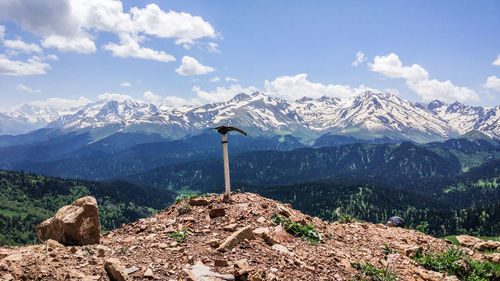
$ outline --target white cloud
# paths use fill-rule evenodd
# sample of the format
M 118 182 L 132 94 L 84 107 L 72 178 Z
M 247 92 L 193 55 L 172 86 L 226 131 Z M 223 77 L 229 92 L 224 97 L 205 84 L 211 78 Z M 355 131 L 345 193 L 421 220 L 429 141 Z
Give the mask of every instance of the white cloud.
M 172 106 L 180 106 L 185 105 L 200 104 L 200 101 L 196 99 L 187 99 L 175 96 L 171 96 L 163 97 L 155 94 L 150 91 L 146 91 L 143 95 L 144 99 L 148 102 L 153 104 L 157 106 L 164 104 L 166 104 Z
M 220 78 L 216 76 L 216 77 L 211 78 L 210 81 L 211 82 L 217 82 L 221 80 Z
M 364 53 L 360 51 L 359 50 L 356 54 L 356 59 L 352 64 L 353 66 L 357 66 L 363 63 L 368 59 L 366 58 Z
M 397 55 L 393 53 L 386 56 L 376 56 L 374 59 L 374 63 L 368 63 L 373 71 L 381 73 L 386 76 L 392 78 L 404 78 L 411 81 L 416 81 L 428 78 L 429 75 L 427 71 L 418 64 L 414 64 L 410 66 L 402 66 L 402 63 Z
M 38 89 L 35 90 L 30 88 L 31 87 L 26 86 L 22 84 L 19 84 L 16 88 L 21 91 L 23 91 L 31 93 L 42 93 L 42 90 Z
M 110 93 L 106 92 L 106 93 L 97 96 L 98 101 L 99 100 L 108 101 L 116 100 L 117 101 L 125 101 L 130 100 L 139 102 L 143 102 L 140 100 L 138 100 L 131 97 L 132 96 L 116 93 Z
M 220 50 L 218 48 L 218 44 L 213 42 L 209 42 L 207 45 L 207 50 L 212 53 L 220 53 Z
M 18 76 L 44 74 L 50 69 L 50 65 L 42 61 L 40 57 L 34 56 L 30 58 L 26 61 L 12 60 L 4 54 L 0 54 L 0 74 Z
M 13 111 L 15 112 L 20 108 L 26 105 L 31 106 L 35 106 L 47 110 L 45 111 L 58 110 L 67 110 L 73 108 L 79 107 L 91 103 L 89 99 L 84 97 L 80 97 L 76 99 L 56 98 L 49 98 L 43 101 L 33 101 L 21 104 L 15 107 Z
M 45 57 L 47 60 L 58 61 L 59 58 L 55 55 L 51 54 L 47 55 Z
M 120 45 L 113 43 L 109 43 L 103 48 L 112 52 L 113 56 L 117 57 L 121 57 L 125 58 L 130 57 L 155 60 L 162 62 L 168 62 L 175 61 L 175 58 L 173 56 L 162 51 L 157 51 L 149 48 L 141 47 L 138 42 L 128 34 L 121 34 Z
M 245 93 L 249 94 L 258 91 L 258 89 L 252 86 L 247 88 L 244 88 L 237 84 L 235 84 L 228 87 L 218 87 L 213 91 L 204 91 L 198 86 L 192 87 L 192 91 L 196 93 L 200 101 L 204 103 L 209 103 L 225 101 L 232 98 L 237 94 L 241 93 Z
M 477 94 L 472 90 L 466 87 L 456 86 L 449 80 L 443 82 L 435 79 L 430 80 L 428 79 L 424 79 L 419 81 L 407 81 L 408 87 L 422 97 L 423 101 L 427 102 L 438 99 L 445 102 L 464 101 L 476 101 L 479 99 Z
M 209 73 L 215 71 L 215 69 L 209 66 L 205 66 L 199 63 L 195 58 L 187 56 L 182 57 L 182 63 L 175 71 L 179 74 L 184 76 L 191 75 L 200 75 Z
M 132 84 L 128 82 L 122 82 L 121 84 L 120 82 L 120 86 L 125 87 L 130 87 Z
M 42 41 L 42 46 L 45 48 L 56 48 L 61 51 L 68 52 L 74 52 L 86 54 L 90 53 L 94 53 L 96 51 L 96 47 L 94 42 L 91 37 L 86 35 L 74 36 L 69 36 L 53 35 L 55 34 L 45 37 Z
M 224 80 L 227 82 L 237 82 L 240 81 L 236 78 L 230 77 L 226 77 Z
M 478 101 L 479 98 L 476 92 L 466 87 L 456 86 L 449 80 L 443 82 L 435 79 L 429 79 L 429 73 L 421 66 L 417 64 L 414 64 L 410 66 L 404 66 L 399 58 L 396 54 L 392 53 L 386 56 L 376 56 L 373 63 L 369 63 L 372 71 L 382 73 L 384 76 L 392 78 L 404 78 L 409 88 L 422 97 L 422 100 L 427 102 L 437 99 L 445 102 L 464 101 Z
M 7 48 L 12 49 L 19 50 L 26 53 L 31 53 L 33 52 L 38 53 L 42 53 L 42 49 L 39 45 L 32 43 L 27 43 L 19 39 L 15 40 L 4 40 L 3 43 Z
M 201 17 L 192 15 L 188 13 L 171 11 L 165 12 L 159 8 L 156 4 L 150 4 L 142 9 L 135 7 L 130 10 L 131 19 L 137 31 L 163 38 L 177 38 L 176 44 L 194 44 L 194 40 L 205 37 L 212 38 L 216 38 L 217 36 L 213 27 Z
M 500 54 L 499 54 L 496 59 L 492 64 L 498 66 L 500 66 Z
M 121 40 L 122 33 L 132 36 L 152 36 L 160 38 L 170 38 L 175 39 L 175 43 L 189 46 L 197 43 L 196 40 L 204 38 L 215 38 L 219 37 L 210 23 L 198 16 L 194 16 L 188 13 L 171 11 L 166 12 L 162 10 L 155 4 L 149 4 L 144 8 L 132 7 L 129 12 L 124 12 L 122 2 L 118 0 L 53 0 L 49 1 L 29 0 L 21 1 L 0 1 L 0 21 L 13 21 L 17 23 L 25 30 L 42 37 L 42 45 L 47 48 L 57 48 L 63 51 L 71 51 L 83 53 L 92 53 L 96 51 L 95 40 L 99 32 L 107 32 L 119 35 Z M 120 44 L 140 51 L 140 55 L 132 57 L 152 59 L 163 52 L 138 48 L 129 42 Z M 107 45 L 115 49 L 117 45 L 108 41 Z M 122 55 L 125 52 L 123 47 L 121 51 Z
M 492 76 L 488 77 L 486 82 L 484 85 L 485 88 L 493 89 L 499 92 L 500 92 L 500 78 L 496 76 Z
M 390 94 L 398 96 L 400 93 L 398 89 L 392 88 L 387 88 L 382 91 L 385 93 L 390 93 Z
M 353 88 L 349 85 L 331 84 L 314 83 L 308 80 L 307 79 L 308 74 L 300 74 L 293 76 L 281 76 L 272 81 L 265 80 L 265 90 L 269 93 L 285 99 L 297 100 L 305 96 L 313 98 L 319 98 L 323 96 L 336 97 L 342 98 L 355 96 L 367 90 L 375 92 L 380 92 L 380 91 L 361 85 L 357 88 Z

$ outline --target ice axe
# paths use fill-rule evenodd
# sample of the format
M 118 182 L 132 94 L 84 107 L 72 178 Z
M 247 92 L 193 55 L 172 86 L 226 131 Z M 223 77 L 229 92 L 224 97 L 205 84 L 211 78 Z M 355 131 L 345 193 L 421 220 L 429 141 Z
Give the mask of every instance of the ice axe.
M 236 131 L 246 136 L 247 136 L 247 133 L 240 129 L 234 127 L 226 126 L 220 126 L 212 129 L 216 129 L 215 130 L 222 135 L 222 140 L 223 156 L 224 166 L 225 188 L 225 192 L 224 197 L 225 199 L 229 199 L 231 190 L 230 189 L 229 163 L 228 156 L 227 135 L 228 131 Z

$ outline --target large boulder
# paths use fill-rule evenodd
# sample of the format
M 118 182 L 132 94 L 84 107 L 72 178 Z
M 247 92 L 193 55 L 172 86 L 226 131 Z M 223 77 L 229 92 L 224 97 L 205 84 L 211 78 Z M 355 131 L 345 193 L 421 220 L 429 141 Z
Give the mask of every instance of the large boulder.
M 97 244 L 100 240 L 100 225 L 97 202 L 95 198 L 90 196 L 86 196 L 77 200 L 70 205 L 65 206 L 58 210 L 55 216 L 46 220 L 37 226 L 37 237 L 39 242 L 42 242 L 51 239 L 55 240 L 65 245 L 80 245 Z

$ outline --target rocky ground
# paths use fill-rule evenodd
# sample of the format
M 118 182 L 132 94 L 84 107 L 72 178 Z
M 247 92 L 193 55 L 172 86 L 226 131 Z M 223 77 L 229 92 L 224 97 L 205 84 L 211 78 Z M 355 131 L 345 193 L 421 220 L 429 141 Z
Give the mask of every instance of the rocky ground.
M 116 280 L 333 280 L 361 280 L 361 272 L 350 263 L 368 263 L 378 268 L 391 270 L 402 280 L 459 280 L 441 273 L 424 269 L 411 259 L 417 248 L 427 252 L 441 252 L 445 250 L 446 242 L 418 232 L 401 228 L 394 228 L 368 223 L 330 223 L 311 217 L 278 202 L 249 193 L 231 195 L 231 202 L 225 204 L 221 195 L 214 195 L 187 200 L 171 206 L 152 217 L 139 220 L 101 236 L 100 245 L 66 246 L 51 240 L 39 245 L 0 248 L 0 280 L 110 280 L 111 275 Z M 315 245 L 289 234 L 281 227 L 276 227 L 271 221 L 272 214 L 276 211 L 301 224 L 312 223 L 322 237 L 321 243 Z M 183 237 L 171 237 L 172 233 L 183 234 L 184 228 L 187 234 Z M 387 246 L 391 249 L 393 253 L 387 253 Z

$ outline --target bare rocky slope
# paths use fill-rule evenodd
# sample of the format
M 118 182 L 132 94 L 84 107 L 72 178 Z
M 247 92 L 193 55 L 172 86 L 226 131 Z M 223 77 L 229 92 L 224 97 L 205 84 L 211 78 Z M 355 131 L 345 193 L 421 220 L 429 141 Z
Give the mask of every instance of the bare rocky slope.
M 278 202 L 250 193 L 232 194 L 231 202 L 225 204 L 221 195 L 212 195 L 185 200 L 160 211 L 157 215 L 128 224 L 108 233 L 101 235 L 100 244 L 83 246 L 64 246 L 50 239 L 43 244 L 18 247 L 0 247 L 0 280 L 110 280 L 108 273 L 115 274 L 115 280 L 333 280 L 362 280 L 362 272 L 351 263 L 369 263 L 375 267 L 392 271 L 402 280 L 459 280 L 452 276 L 424 269 L 411 258 L 418 247 L 426 253 L 445 251 L 446 242 L 412 230 L 388 227 L 369 223 L 330 223 L 304 214 Z M 271 220 L 275 211 L 302 225 L 312 223 L 322 238 L 319 244 L 310 243 L 288 233 L 280 226 L 275 226 Z M 386 244 L 393 253 L 383 249 Z M 173 233 L 180 234 L 173 238 Z

